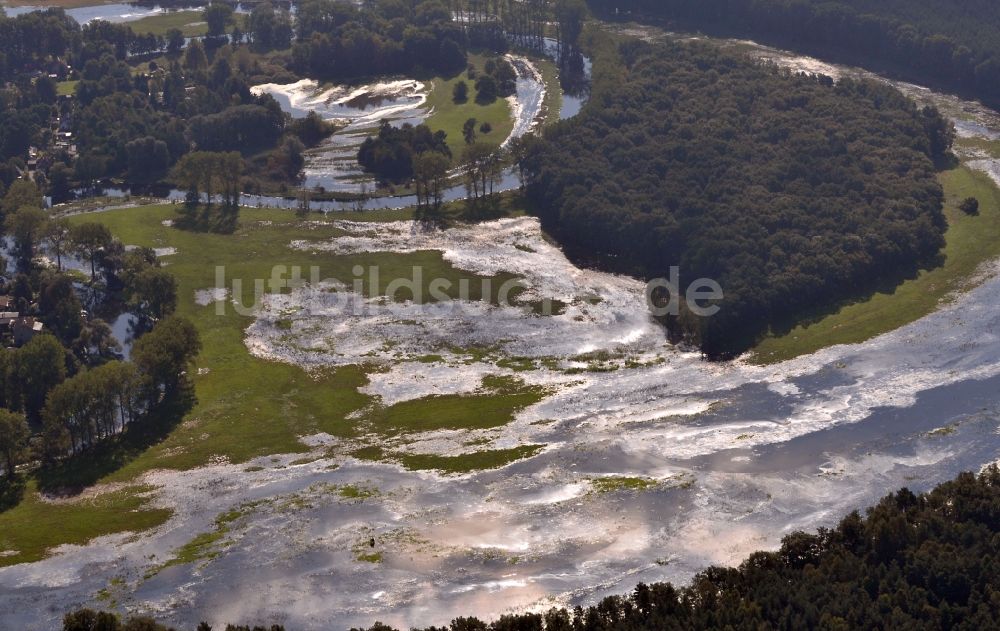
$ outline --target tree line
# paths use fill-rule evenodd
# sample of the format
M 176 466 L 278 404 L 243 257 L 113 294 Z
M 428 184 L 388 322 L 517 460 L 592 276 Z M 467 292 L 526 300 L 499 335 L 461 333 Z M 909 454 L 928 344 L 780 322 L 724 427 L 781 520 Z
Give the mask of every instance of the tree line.
M 681 20 L 697 28 L 721 29 L 815 54 L 831 55 L 849 62 L 886 65 L 911 79 L 973 94 L 995 106 L 1000 104 L 1000 31 L 995 27 L 1000 21 L 1000 4 L 987 0 L 587 0 L 595 12 L 611 18 L 656 17 Z
M 896 90 L 882 84 L 791 74 L 707 45 L 683 43 L 654 46 L 631 42 L 604 58 L 620 58 L 614 68 L 595 66 L 594 99 L 580 116 L 553 127 L 522 161 L 528 179 L 527 194 L 547 229 L 578 254 L 646 278 L 667 278 L 670 267 L 678 266 L 688 283 L 703 277 L 718 281 L 726 294 L 713 317 L 695 317 L 684 306 L 665 321 L 674 337 L 696 344 L 711 358 L 727 358 L 744 351 L 772 327 L 783 326 L 816 309 L 853 297 L 871 287 L 873 279 L 896 282 L 934 258 L 944 243 L 943 193 L 935 178 L 934 162 L 949 150 L 955 131 L 934 108 L 921 109 Z

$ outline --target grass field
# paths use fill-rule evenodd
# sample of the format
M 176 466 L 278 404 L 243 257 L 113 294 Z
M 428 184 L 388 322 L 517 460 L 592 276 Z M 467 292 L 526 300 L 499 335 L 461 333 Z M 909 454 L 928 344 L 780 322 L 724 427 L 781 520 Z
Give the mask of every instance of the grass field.
M 447 142 L 455 162 L 459 161 L 466 145 L 463 136 L 463 125 L 469 118 L 477 119 L 477 140 L 497 146 L 507 138 L 513 129 L 510 107 L 507 101 L 501 98 L 488 105 L 480 105 L 476 103 L 475 80 L 469 80 L 465 71 L 450 79 L 437 78 L 433 80 L 433 86 L 428 98 L 427 105 L 434 111 L 425 123 L 434 131 L 445 131 L 447 135 Z M 459 105 L 453 101 L 453 87 L 460 81 L 465 81 L 468 86 L 468 101 Z M 469 55 L 469 62 L 481 73 L 486 60 L 483 55 Z M 493 130 L 488 134 L 481 134 L 478 127 L 485 122 L 489 122 Z
M 923 271 L 914 279 L 905 281 L 890 293 L 878 293 L 863 301 L 843 307 L 837 312 L 814 322 L 800 325 L 781 337 L 767 337 L 749 355 L 750 362 L 768 364 L 814 352 L 822 348 L 838 344 L 858 343 L 905 325 L 933 312 L 951 293 L 967 288 L 980 264 L 1000 256 L 1000 190 L 985 174 L 960 167 L 941 173 L 939 177 L 946 194 L 945 210 L 948 221 L 943 266 Z M 958 209 L 958 204 L 967 197 L 976 197 L 980 202 L 980 215 L 970 217 Z
M 541 451 L 543 447 L 539 445 L 526 445 L 509 449 L 497 450 L 488 450 L 453 456 L 442 456 L 431 454 L 404 454 L 399 457 L 400 462 L 409 470 L 435 470 L 452 474 L 462 474 L 472 471 L 502 467 L 517 461 L 534 456 Z
M 181 10 L 167 12 L 142 18 L 128 23 L 135 33 L 150 33 L 160 36 L 165 36 L 168 30 L 175 28 L 180 30 L 185 37 L 201 37 L 207 35 L 208 31 L 207 23 L 203 21 L 203 10 Z M 242 14 L 234 14 L 233 18 L 240 27 L 244 29 L 246 16 Z M 226 31 L 232 30 L 230 25 Z
M 545 115 L 545 126 L 550 125 L 560 120 L 560 115 L 562 107 L 563 95 L 562 89 L 560 83 L 558 67 L 555 62 L 549 59 L 535 59 L 534 62 L 541 73 L 546 87 L 546 92 L 543 104 Z
M 57 94 L 60 96 L 71 96 L 75 94 L 76 85 L 80 82 L 72 79 L 68 81 L 61 81 L 57 83 Z
M 423 266 L 425 283 L 439 277 L 451 279 L 456 292 L 460 279 L 468 279 L 472 287 L 480 286 L 478 277 L 451 267 L 438 252 L 380 253 L 345 256 L 309 253 L 287 247 L 293 239 L 320 240 L 336 235 L 338 230 L 318 214 L 302 220 L 289 211 L 244 209 L 234 234 L 187 232 L 164 223 L 178 218 L 178 205 L 155 205 L 71 217 L 74 222 L 101 221 L 126 244 L 177 248 L 177 253 L 163 259 L 179 283 L 178 313 L 193 320 L 204 343 L 193 378 L 197 402 L 181 423 L 153 446 L 120 454 L 93 479 L 101 483 L 123 483 L 135 488 L 137 477 L 152 469 L 191 469 L 220 456 L 238 464 L 263 455 L 308 452 L 299 437 L 322 432 L 348 439 L 374 433 L 387 437 L 438 428 L 469 429 L 500 426 L 510 421 L 514 413 L 543 396 L 538 389 L 500 380 L 483 384 L 483 389 L 469 396 L 430 397 L 386 407 L 377 406 L 371 397 L 357 391 L 368 382 L 364 365 L 308 373 L 295 366 L 251 357 L 244 343 L 244 330 L 253 320 L 230 309 L 218 316 L 214 305 L 200 306 L 193 301 L 194 291 L 215 287 L 216 265 L 225 266 L 226 279 L 244 278 L 243 304 L 251 304 L 254 278 L 270 278 L 272 265 L 319 266 L 323 278 L 353 279 L 353 266 L 379 265 L 384 283 L 397 276 L 411 277 L 413 266 Z M 57 505 L 44 504 L 31 480 L 20 504 L 0 514 L 0 566 L 40 559 L 52 548 L 63 543 L 82 543 L 94 537 L 128 529 L 143 530 L 168 519 L 168 512 L 147 510 L 141 497 L 125 490 L 91 500 L 69 500 Z M 522 451 L 500 454 L 485 452 L 482 458 L 443 459 L 438 464 L 450 470 L 494 467 L 525 456 Z M 411 211 L 376 211 L 349 216 L 351 220 L 384 221 L 412 217 Z M 367 293 L 380 293 L 382 288 L 366 288 Z M 347 417 L 362 410 L 361 419 Z M 426 468 L 435 463 L 410 463 Z
M 160 36 L 165 36 L 168 30 L 175 28 L 180 30 L 185 37 L 200 37 L 207 34 L 207 24 L 203 20 L 203 11 L 197 10 L 182 10 L 162 13 L 130 22 L 129 25 L 135 33 L 150 33 Z
M 0 566 L 37 561 L 45 557 L 52 546 L 63 544 L 82 544 L 99 535 L 132 531 L 139 532 L 162 524 L 171 516 L 170 510 L 147 508 L 148 501 L 142 494 L 152 489 L 147 487 L 135 486 L 110 491 L 93 497 L 70 502 L 55 503 L 43 501 L 33 483 L 29 481 L 21 504 L 0 514 Z

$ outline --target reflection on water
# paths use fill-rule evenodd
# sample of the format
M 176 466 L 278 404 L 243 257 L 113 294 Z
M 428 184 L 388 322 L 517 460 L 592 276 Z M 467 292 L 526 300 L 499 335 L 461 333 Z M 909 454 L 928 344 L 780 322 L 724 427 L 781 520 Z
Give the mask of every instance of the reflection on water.
M 326 244 L 329 252 L 434 249 L 458 268 L 480 273 L 514 272 L 570 303 L 574 312 L 544 320 L 529 313 L 485 312 L 494 319 L 532 318 L 528 326 L 501 330 L 495 344 L 569 345 L 588 315 L 604 315 L 589 331 L 608 346 L 619 336 L 623 354 L 662 353 L 662 361 L 594 371 L 583 361 L 571 376 L 545 367 L 510 373 L 551 386 L 552 393 L 508 425 L 474 434 L 446 431 L 403 438 L 392 447 L 416 453 L 471 453 L 483 447 L 545 446 L 540 454 L 500 470 L 447 476 L 329 455 L 328 448 L 355 447 L 323 433 L 305 438 L 318 460 L 291 454 L 232 464 L 222 459 L 194 471 L 152 471 L 142 481 L 158 487 L 156 502 L 175 511 L 171 523 L 141 537 L 117 536 L 66 549 L 46 561 L 0 569 L 0 628 L 52 628 L 64 610 L 86 603 L 100 606 L 99 594 L 113 583 L 124 601 L 188 628 L 208 615 L 213 625 L 235 620 L 276 622 L 304 630 L 371 625 L 376 620 L 400 626 L 442 624 L 461 614 L 494 617 L 512 609 L 544 610 L 555 604 L 593 603 L 605 594 L 629 592 L 638 581 L 683 580 L 710 564 L 739 562 L 751 550 L 775 547 L 786 532 L 834 524 L 842 515 L 904 485 L 918 491 L 996 459 L 1000 449 L 1000 291 L 996 265 L 984 270 L 985 283 L 924 319 L 863 344 L 839 346 L 777 365 L 709 364 L 669 346 L 653 321 L 636 321 L 643 308 L 641 282 L 577 268 L 545 240 L 533 220 L 522 219 L 463 227 L 464 233 L 412 234 L 403 225 L 355 226 L 357 233 Z M 446 313 L 420 321 L 379 320 L 386 309 L 412 309 L 413 305 L 385 305 L 352 330 L 329 312 L 273 338 L 292 347 L 306 335 L 341 342 L 366 335 L 386 337 L 373 351 L 388 354 L 469 334 Z M 466 388 L 486 371 L 498 371 L 488 358 L 429 364 L 403 358 L 369 374 L 365 392 L 395 401 Z M 217 556 L 151 573 L 197 533 L 214 531 L 218 514 L 243 506 Z M 973 103 L 899 83 L 923 102 L 932 102 L 961 123 L 960 133 L 1000 133 L 996 114 Z M 609 474 L 657 481 L 648 491 L 599 492 L 591 480 Z M 378 488 L 379 494 L 361 501 L 343 499 L 330 484 Z M 782 62 L 801 70 L 816 69 L 818 61 L 781 53 Z M 382 562 L 368 564 L 356 555 L 374 537 Z M 421 333 L 395 339 L 417 326 Z

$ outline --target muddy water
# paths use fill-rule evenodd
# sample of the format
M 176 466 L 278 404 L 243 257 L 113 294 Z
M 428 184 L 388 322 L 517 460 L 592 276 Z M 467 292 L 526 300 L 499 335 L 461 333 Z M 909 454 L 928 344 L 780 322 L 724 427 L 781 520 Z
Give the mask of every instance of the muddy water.
M 563 314 L 544 318 L 515 307 L 441 310 L 371 304 L 357 315 L 326 292 L 298 291 L 270 302 L 246 334 L 251 352 L 274 360 L 305 365 L 303 347 L 322 366 L 364 361 L 384 362 L 386 371 L 372 374 L 366 391 L 390 404 L 436 393 L 465 392 L 485 374 L 515 376 L 550 388 L 551 394 L 503 428 L 470 432 L 437 432 L 383 443 L 400 452 L 450 454 L 542 444 L 541 454 L 499 470 L 449 477 L 323 454 L 328 447 L 344 452 L 355 446 L 321 435 L 306 438 L 318 460 L 295 464 L 302 455 L 263 458 L 240 466 L 222 462 L 191 472 L 154 472 L 146 480 L 160 487 L 156 501 L 177 511 L 169 524 L 139 539 L 117 536 L 62 550 L 49 560 L 0 570 L 0 627 L 46 628 L 72 605 L 111 606 L 96 595 L 105 588 L 122 610 L 151 612 L 188 627 L 199 621 L 279 622 L 300 629 L 346 628 L 381 620 L 399 626 L 441 624 L 462 613 L 491 617 L 507 611 L 592 602 L 605 594 L 627 592 L 637 581 L 684 580 L 710 563 L 736 563 L 752 550 L 773 547 L 791 530 L 833 524 L 840 516 L 904 485 L 919 491 L 998 458 L 1000 443 L 1000 268 L 984 267 L 982 284 L 931 316 L 863 344 L 836 347 L 772 367 L 709 363 L 671 347 L 642 312 L 642 286 L 632 279 L 578 269 L 543 239 L 533 219 L 515 219 L 443 233 L 423 233 L 407 222 L 368 227 L 343 222 L 344 236 L 330 242 L 298 242 L 293 248 L 341 253 L 438 249 L 452 265 L 484 275 L 506 270 L 525 278 L 534 296 L 558 298 L 568 304 Z M 209 532 L 218 513 L 251 503 L 216 558 L 144 576 L 198 532 Z M 958 120 L 961 134 L 1000 134 L 995 114 L 973 103 L 903 85 L 916 98 L 933 102 Z M 470 341 L 486 344 L 492 334 L 500 353 L 547 358 L 525 371 L 513 371 L 488 357 L 470 360 L 443 351 L 441 361 L 425 365 L 419 358 Z M 740 42 L 726 42 L 799 69 L 859 73 Z M 592 480 L 610 475 L 642 477 L 654 486 L 644 491 L 601 492 Z M 362 501 L 341 497 L 326 484 L 368 486 L 379 493 Z M 381 563 L 358 561 L 373 536 Z M 597 367 L 581 354 L 596 351 L 607 359 Z

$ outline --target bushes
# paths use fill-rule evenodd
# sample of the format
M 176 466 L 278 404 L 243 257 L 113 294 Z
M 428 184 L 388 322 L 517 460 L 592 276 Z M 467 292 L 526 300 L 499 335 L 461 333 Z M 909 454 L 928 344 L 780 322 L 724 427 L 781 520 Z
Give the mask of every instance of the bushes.
M 400 182 L 410 179 L 414 173 L 414 157 L 427 152 L 436 152 L 450 159 L 451 153 L 446 142 L 446 133 L 439 131 L 434 133 L 425 124 L 414 126 L 406 124 L 399 128 L 394 127 L 387 121 L 383 121 L 377 136 L 367 138 L 359 149 L 358 162 L 367 171 L 376 175 L 381 179 L 393 182 Z

